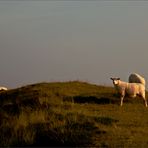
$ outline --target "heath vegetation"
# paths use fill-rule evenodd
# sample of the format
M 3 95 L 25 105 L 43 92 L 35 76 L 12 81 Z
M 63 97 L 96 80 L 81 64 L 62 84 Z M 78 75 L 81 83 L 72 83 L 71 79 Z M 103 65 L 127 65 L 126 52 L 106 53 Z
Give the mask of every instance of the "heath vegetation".
M 116 94 L 113 87 L 95 85 L 84 82 L 73 81 L 70 82 L 41 83 L 30 85 L 15 89 L 6 91 L 0 93 L 0 146 L 4 146 L 8 147 L 15 146 L 45 146 L 60 147 L 58 146 L 69 147 L 82 147 L 86 146 L 95 147 L 148 147 L 148 117 L 147 119 L 148 109 L 144 105 L 143 100 L 137 97 L 133 99 L 126 97 L 124 101 L 124 106 L 120 108 L 120 100 Z M 148 96 L 146 92 L 146 97 Z

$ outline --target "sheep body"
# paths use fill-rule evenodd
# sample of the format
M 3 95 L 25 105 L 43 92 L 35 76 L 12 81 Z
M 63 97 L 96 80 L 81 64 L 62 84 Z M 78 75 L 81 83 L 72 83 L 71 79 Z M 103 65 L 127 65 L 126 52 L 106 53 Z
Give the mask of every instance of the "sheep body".
M 132 73 L 129 77 L 129 83 L 140 83 L 144 85 L 146 85 L 145 79 L 143 77 L 136 73 Z
M 147 108 L 147 101 L 145 97 L 145 86 L 143 84 L 139 83 L 130 83 L 122 81 L 118 78 L 111 78 L 112 81 L 113 79 L 113 83 L 115 88 L 120 95 L 121 101 L 121 107 L 123 104 L 123 100 L 126 94 L 131 97 L 136 97 L 137 95 L 141 96 L 144 100 L 145 101 L 145 105 Z
M 120 81 L 118 85 L 115 85 L 115 87 L 119 94 L 125 95 L 126 94 L 130 96 L 131 97 L 135 97 L 137 95 L 141 95 L 145 94 L 145 88 L 142 84 L 138 83 L 129 83 L 121 81 Z

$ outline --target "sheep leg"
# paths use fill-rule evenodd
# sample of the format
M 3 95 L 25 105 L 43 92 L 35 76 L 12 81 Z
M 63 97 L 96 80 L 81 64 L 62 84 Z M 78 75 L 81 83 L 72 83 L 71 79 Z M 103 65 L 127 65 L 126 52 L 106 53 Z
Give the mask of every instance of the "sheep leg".
M 147 99 L 145 98 L 144 99 L 146 108 L 147 106 Z
M 121 102 L 120 106 L 124 105 L 123 104 L 123 102 L 124 96 L 121 96 Z
M 145 102 L 145 106 L 147 107 L 147 100 L 144 93 L 143 95 L 142 93 L 142 98 L 143 98 Z

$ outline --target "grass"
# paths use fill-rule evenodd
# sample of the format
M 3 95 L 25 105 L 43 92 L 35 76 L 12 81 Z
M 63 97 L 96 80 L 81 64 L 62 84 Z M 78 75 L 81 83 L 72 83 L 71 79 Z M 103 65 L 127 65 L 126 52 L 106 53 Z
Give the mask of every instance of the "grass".
M 16 146 L 37 147 L 42 146 L 60 147 L 58 146 L 69 147 L 86 147 L 84 146 L 93 147 L 148 147 L 148 117 L 147 119 L 148 109 L 144 105 L 144 101 L 139 98 L 131 99 L 126 97 L 124 101 L 123 107 L 120 107 L 120 101 L 117 96 L 113 87 L 99 86 L 83 82 L 73 81 L 75 82 L 47 83 L 41 83 L 30 85 L 0 93 L 0 147 L 4 146 L 9 147 Z

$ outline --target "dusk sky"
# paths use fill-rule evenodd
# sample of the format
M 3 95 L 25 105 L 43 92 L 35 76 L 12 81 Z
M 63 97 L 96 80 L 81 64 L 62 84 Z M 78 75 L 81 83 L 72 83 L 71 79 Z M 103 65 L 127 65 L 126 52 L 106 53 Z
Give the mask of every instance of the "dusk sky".
M 121 78 L 122 80 L 127 81 L 130 73 L 135 72 L 140 74 L 148 80 L 148 2 L 144 1 L 119 1 L 121 2 L 113 1 L 46 1 L 21 1 L 0 1 L 0 81 L 0 85 L 10 88 L 15 88 L 34 83 L 43 82 L 66 81 L 80 80 L 100 85 L 112 85 L 110 78 L 116 76 Z

